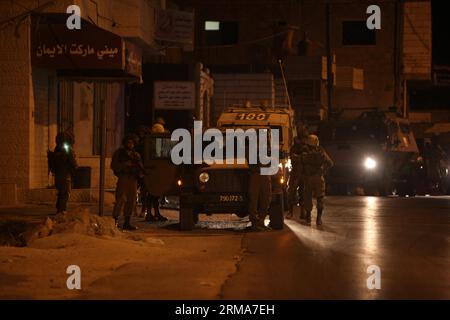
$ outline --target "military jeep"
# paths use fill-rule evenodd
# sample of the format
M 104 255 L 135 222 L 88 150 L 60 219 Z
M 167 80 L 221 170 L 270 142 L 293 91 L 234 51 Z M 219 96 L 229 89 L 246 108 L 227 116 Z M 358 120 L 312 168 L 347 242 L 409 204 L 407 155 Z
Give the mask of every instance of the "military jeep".
M 233 164 L 201 164 L 183 165 L 182 174 L 180 181 L 180 229 L 190 231 L 199 220 L 199 214 L 205 214 L 210 215 L 218 213 L 226 213 L 235 214 L 240 217 L 248 216 L 248 195 L 249 167 L 248 163 L 240 163 L 236 160 Z M 289 152 L 295 130 L 293 123 L 293 113 L 291 109 L 286 108 L 231 107 L 221 114 L 216 127 L 223 132 L 227 129 L 256 129 L 279 130 L 279 168 L 277 173 L 272 176 L 272 199 L 269 212 L 270 224 L 273 229 L 282 229 L 284 224 L 284 215 L 286 196 L 286 185 L 289 161 Z

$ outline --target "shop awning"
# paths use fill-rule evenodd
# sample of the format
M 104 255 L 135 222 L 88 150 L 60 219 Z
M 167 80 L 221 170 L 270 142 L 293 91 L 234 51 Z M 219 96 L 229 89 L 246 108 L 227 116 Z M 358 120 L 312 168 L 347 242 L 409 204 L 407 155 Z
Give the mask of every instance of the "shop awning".
M 66 25 L 67 14 L 55 14 L 37 14 L 32 16 L 31 43 L 31 58 L 33 67 L 52 69 L 56 70 L 58 75 L 67 77 L 90 80 L 96 78 L 106 80 L 139 80 L 142 75 L 142 50 L 136 45 L 113 33 L 100 28 L 83 19 L 81 30 L 69 30 Z

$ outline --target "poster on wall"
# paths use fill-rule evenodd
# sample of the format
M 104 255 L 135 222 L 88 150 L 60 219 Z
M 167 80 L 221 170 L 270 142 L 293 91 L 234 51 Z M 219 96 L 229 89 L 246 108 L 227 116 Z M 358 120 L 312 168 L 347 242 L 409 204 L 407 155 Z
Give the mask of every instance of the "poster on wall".
M 156 81 L 154 84 L 154 108 L 161 110 L 191 110 L 195 109 L 195 83 L 187 81 Z

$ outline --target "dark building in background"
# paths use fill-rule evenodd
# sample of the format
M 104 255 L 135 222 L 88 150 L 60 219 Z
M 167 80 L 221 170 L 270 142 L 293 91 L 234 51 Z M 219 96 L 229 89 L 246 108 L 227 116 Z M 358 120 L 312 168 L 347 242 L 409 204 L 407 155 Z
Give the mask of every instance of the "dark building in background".
M 366 23 L 368 6 L 375 3 L 368 1 L 326 1 L 316 0 L 244 1 L 230 0 L 224 1 L 188 0 L 178 2 L 180 7 L 195 8 L 196 20 L 195 52 L 184 54 L 184 60 L 199 60 L 211 69 L 213 75 L 224 73 L 255 73 L 268 72 L 274 75 L 274 88 L 276 97 L 283 88 L 275 84 L 281 76 L 276 61 L 280 58 L 287 60 L 294 56 L 316 56 L 315 67 L 306 59 L 298 59 L 286 66 L 286 74 L 292 74 L 289 69 L 296 69 L 296 63 L 300 65 L 298 74 L 289 85 L 293 104 L 298 113 L 315 120 L 325 119 L 328 111 L 327 87 L 322 81 L 328 81 L 325 68 L 326 60 L 322 65 L 320 58 L 327 56 L 327 46 L 330 46 L 333 74 L 332 106 L 334 112 L 339 112 L 345 117 L 353 117 L 366 110 L 393 110 L 406 115 L 409 103 L 404 99 L 408 80 L 429 80 L 431 76 L 431 1 L 402 1 L 386 0 L 377 2 L 381 9 L 382 30 L 367 30 Z M 312 66 L 306 71 L 312 75 L 305 76 L 305 66 Z M 328 21 L 329 41 L 327 41 L 327 19 Z

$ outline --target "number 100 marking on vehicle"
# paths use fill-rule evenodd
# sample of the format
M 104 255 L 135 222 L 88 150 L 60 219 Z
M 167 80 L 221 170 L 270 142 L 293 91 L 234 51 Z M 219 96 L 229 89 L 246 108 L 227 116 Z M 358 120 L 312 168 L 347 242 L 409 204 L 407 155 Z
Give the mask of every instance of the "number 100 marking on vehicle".
M 263 113 L 240 113 L 236 115 L 236 120 L 250 120 L 263 121 L 268 120 L 269 116 L 269 114 Z

